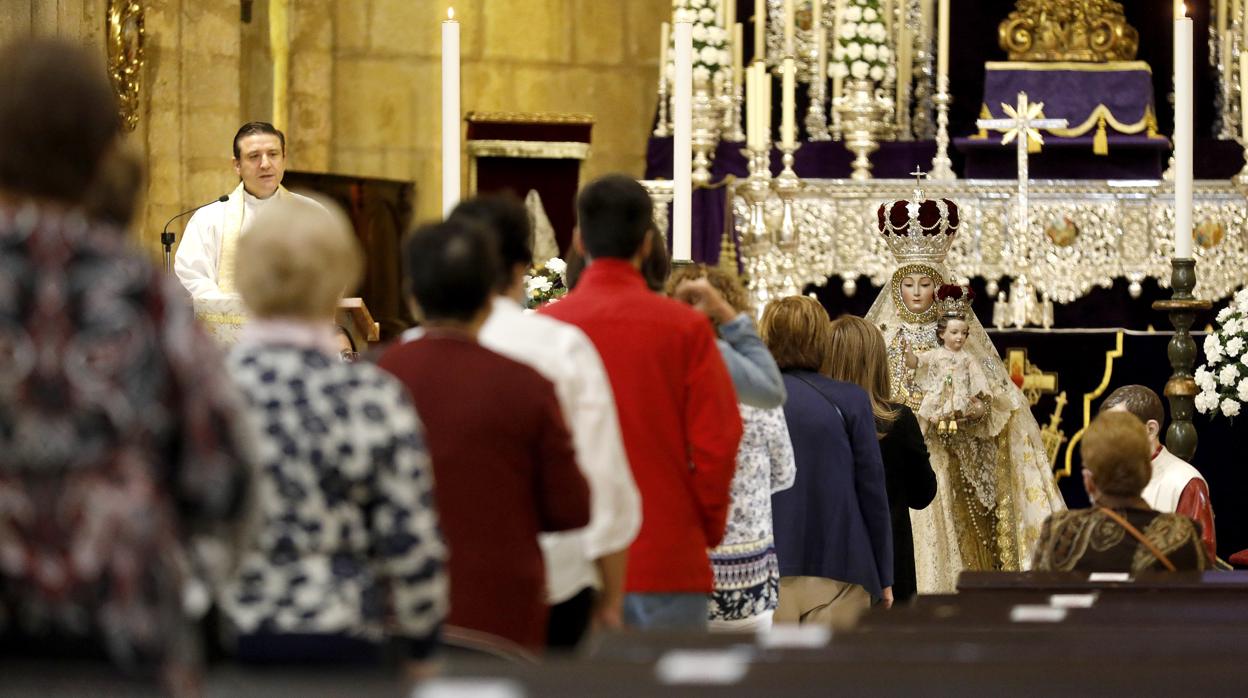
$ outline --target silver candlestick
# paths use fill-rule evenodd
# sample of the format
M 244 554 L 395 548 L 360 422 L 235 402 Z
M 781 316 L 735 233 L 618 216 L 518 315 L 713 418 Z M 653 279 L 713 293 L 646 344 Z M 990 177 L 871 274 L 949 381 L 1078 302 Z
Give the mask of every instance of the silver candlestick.
M 956 179 L 948 153 L 949 143 L 948 125 L 949 121 L 948 110 L 952 100 L 948 92 L 948 75 L 939 75 L 937 82 L 937 94 L 932 98 L 937 110 L 937 124 L 936 139 L 937 151 L 932 163 L 932 167 L 929 177 L 934 180 L 952 180 Z
M 771 190 L 770 153 L 765 150 L 759 151 L 746 149 L 741 152 L 747 157 L 750 173 L 742 187 L 743 195 L 749 206 L 749 216 L 745 233 L 742 240 L 742 252 L 752 258 L 758 258 L 765 254 L 769 246 L 770 240 L 765 214 L 765 204 Z
M 804 123 L 807 131 L 807 136 L 810 141 L 826 141 L 831 140 L 825 106 L 827 95 L 827 86 L 826 81 L 816 79 L 810 83 L 808 94 L 810 102 Z
M 725 123 L 724 140 L 732 142 L 742 142 L 746 140 L 746 136 L 743 130 L 742 110 L 744 105 L 744 91 L 742 85 L 738 84 L 731 89 L 730 101 L 727 106 L 727 116 Z
M 661 67 L 658 83 L 658 116 L 656 125 L 653 133 L 653 137 L 664 138 L 672 135 L 669 118 L 669 110 L 668 87 L 666 78 Z
M 802 189 L 802 182 L 793 169 L 795 151 L 800 145 L 795 143 L 787 148 L 782 141 L 776 144 L 782 153 L 783 170 L 773 180 L 772 187 L 782 201 L 782 212 L 781 223 L 777 231 L 776 245 L 788 257 L 797 250 L 798 235 L 793 206 L 795 195 Z

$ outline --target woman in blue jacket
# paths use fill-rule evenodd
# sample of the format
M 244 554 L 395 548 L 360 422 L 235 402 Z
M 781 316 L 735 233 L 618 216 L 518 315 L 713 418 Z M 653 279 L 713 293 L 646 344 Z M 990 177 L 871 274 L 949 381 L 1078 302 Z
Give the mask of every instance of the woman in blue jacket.
M 837 627 L 850 624 L 875 600 L 892 605 L 893 561 L 890 517 L 881 455 L 869 397 L 861 387 L 825 377 L 830 339 L 830 321 L 823 307 L 812 298 L 797 296 L 779 299 L 766 306 L 761 323 L 761 335 L 781 368 L 788 396 L 784 409 L 797 467 L 795 486 L 772 496 L 775 541 L 781 575 L 779 604 L 773 620 L 777 623 L 820 623 Z

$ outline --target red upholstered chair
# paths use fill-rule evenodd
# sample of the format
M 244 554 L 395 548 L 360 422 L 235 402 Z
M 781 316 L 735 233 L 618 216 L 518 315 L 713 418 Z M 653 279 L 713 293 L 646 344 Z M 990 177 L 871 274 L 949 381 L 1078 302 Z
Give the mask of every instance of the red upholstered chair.
M 471 112 L 467 116 L 467 149 L 469 157 L 469 194 L 510 192 L 523 199 L 530 189 L 537 191 L 554 230 L 561 255 L 566 255 L 575 225 L 575 198 L 578 191 L 581 164 L 588 156 L 594 117 L 586 114 Z
M 1233 566 L 1243 568 L 1248 568 L 1248 548 L 1230 556 L 1229 561 Z

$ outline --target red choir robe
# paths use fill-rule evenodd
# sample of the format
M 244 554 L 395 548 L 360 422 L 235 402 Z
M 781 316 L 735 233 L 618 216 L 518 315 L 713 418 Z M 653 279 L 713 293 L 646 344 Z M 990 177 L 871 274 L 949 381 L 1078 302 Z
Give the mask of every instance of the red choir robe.
M 1213 512 L 1207 483 L 1198 470 L 1163 447 L 1159 447 L 1152 461 L 1152 475 L 1142 494 L 1149 506 L 1160 512 L 1181 514 L 1198 522 L 1201 528 L 1201 536 L 1211 560 L 1216 559 L 1216 535 Z

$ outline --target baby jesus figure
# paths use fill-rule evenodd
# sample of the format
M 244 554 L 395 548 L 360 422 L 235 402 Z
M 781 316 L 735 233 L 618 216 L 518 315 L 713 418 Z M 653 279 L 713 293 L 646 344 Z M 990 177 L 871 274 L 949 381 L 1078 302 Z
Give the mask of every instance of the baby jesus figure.
M 937 324 L 937 347 L 918 356 L 908 352 L 906 359 L 907 365 L 916 370 L 916 383 L 924 395 L 917 411 L 918 417 L 929 425 L 935 425 L 938 435 L 944 436 L 958 434 L 959 421 L 976 421 L 984 416 L 986 406 L 990 401 L 990 387 L 983 369 L 970 352 L 963 351 L 971 330 L 965 314 L 970 312 L 970 300 L 974 297 L 969 288 L 946 285 L 939 290 L 937 302 L 942 309 Z

